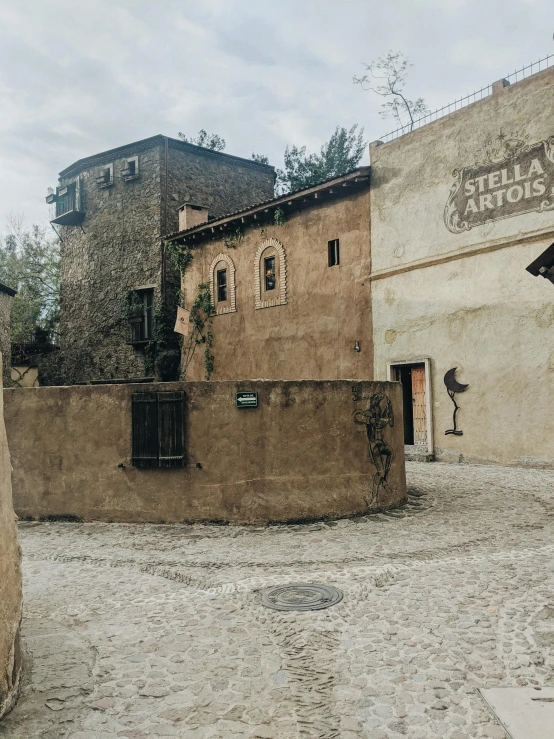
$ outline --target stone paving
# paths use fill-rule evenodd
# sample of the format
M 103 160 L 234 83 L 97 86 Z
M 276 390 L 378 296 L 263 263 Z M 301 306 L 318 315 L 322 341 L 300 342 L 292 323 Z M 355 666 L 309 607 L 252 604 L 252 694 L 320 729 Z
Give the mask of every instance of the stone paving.
M 554 472 L 479 466 L 408 463 L 409 504 L 396 512 L 348 520 L 270 528 L 50 523 L 21 523 L 20 534 L 24 557 L 25 596 L 23 629 L 26 673 L 21 701 L 0 726 L 1 739 L 95 739 L 165 737 L 290 739 L 294 737 L 400 739 L 487 737 L 501 739 L 505 734 L 476 691 L 481 686 L 554 685 Z M 343 590 L 344 600 L 328 610 L 293 614 L 266 609 L 259 603 L 259 588 L 291 582 L 327 583 Z

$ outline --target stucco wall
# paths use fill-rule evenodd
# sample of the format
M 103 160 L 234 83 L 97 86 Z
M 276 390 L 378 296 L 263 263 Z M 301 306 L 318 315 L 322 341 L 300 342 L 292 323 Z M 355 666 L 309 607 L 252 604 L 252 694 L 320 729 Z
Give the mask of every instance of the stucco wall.
M 218 254 L 223 253 L 233 261 L 236 271 L 236 312 L 214 316 L 212 324 L 214 364 L 213 379 L 220 380 L 258 377 L 272 379 L 315 379 L 372 378 L 373 353 L 371 345 L 371 299 L 368 275 L 370 262 L 369 231 L 369 190 L 364 191 L 288 214 L 283 226 L 266 226 L 262 235 L 259 226 L 245 226 L 243 239 L 233 250 L 226 247 L 221 239 L 207 242 L 195 249 L 192 263 L 186 270 L 183 283 L 185 308 L 190 308 L 196 296 L 198 284 L 209 282 L 210 265 Z M 255 308 L 255 289 L 256 255 L 260 245 L 273 238 L 284 246 L 286 257 L 286 304 L 260 309 Z M 199 344 L 186 372 L 187 380 L 200 380 L 204 378 L 203 346 Z M 328 241 L 339 238 L 340 242 L 340 265 L 328 267 Z M 354 349 L 357 340 L 362 350 L 358 353 Z
M 0 288 L 0 353 L 2 356 L 2 368 L 4 380 L 4 386 L 10 387 L 11 383 L 10 364 L 11 366 L 11 349 L 10 322 L 11 306 L 13 298 Z
M 3 401 L 0 397 L 0 718 L 14 706 L 19 686 L 20 668 L 19 633 L 22 603 L 21 570 L 21 556 L 17 538 L 17 530 L 12 501 L 11 474 L 11 466 L 3 415 Z M 0 362 L 0 388 L 1 384 L 2 371 Z
M 372 147 L 372 284 L 376 379 L 387 378 L 387 362 L 430 357 L 432 369 L 432 412 L 436 453 L 439 459 L 554 467 L 552 373 L 554 366 L 554 287 L 545 280 L 534 278 L 524 270 L 554 239 L 554 210 L 523 213 L 500 218 L 500 211 L 488 210 L 486 222 L 455 234 L 445 226 L 444 209 L 457 175 L 452 170 L 490 162 L 494 147 L 501 152 L 506 138 L 532 144 L 554 136 L 554 69 L 550 69 L 388 144 Z M 456 366 L 458 379 L 470 387 L 455 397 L 460 406 L 458 425 L 464 436 L 444 435 L 452 426 L 453 405 L 442 382 L 446 371 Z M 507 177 L 514 177 L 513 166 L 503 161 L 496 168 L 507 168 Z
M 87 520 L 136 522 L 170 522 L 212 520 L 252 523 L 354 514 L 389 507 L 406 500 L 399 383 L 331 382 L 251 382 L 177 383 L 36 388 L 4 391 L 7 429 L 12 452 L 15 507 L 20 516 L 74 515 Z M 131 395 L 138 390 L 178 390 L 186 390 L 185 426 L 187 466 L 179 469 L 137 469 L 131 466 Z M 394 413 L 394 426 L 386 425 L 382 434 L 393 455 L 386 485 L 374 487 L 376 468 L 369 456 L 367 428 L 363 420 L 371 399 L 377 392 L 389 395 Z M 236 390 L 258 391 L 259 408 L 238 409 L 234 406 Z M 353 387 L 360 399 L 354 400 Z

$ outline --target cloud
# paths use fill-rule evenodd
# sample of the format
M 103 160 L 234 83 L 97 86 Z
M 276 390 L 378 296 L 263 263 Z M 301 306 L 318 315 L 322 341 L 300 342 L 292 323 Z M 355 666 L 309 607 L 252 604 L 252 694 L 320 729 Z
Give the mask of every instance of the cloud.
M 403 50 L 413 61 L 407 87 L 408 97 L 426 97 L 434 108 L 498 78 L 551 49 L 551 32 L 554 10 L 550 0 L 469 0 L 397 0 L 385 4 L 377 0 L 249 0 L 98 0 L 87 2 L 3 0 L 0 10 L 0 195 L 2 213 L 25 212 L 29 220 L 43 220 L 45 188 L 56 183 L 57 173 L 78 158 L 159 133 L 175 136 L 179 130 L 193 136 L 202 127 L 227 139 L 227 152 L 249 157 L 253 151 L 265 154 L 279 167 L 286 144 L 307 145 L 309 151 L 316 151 L 338 125 L 362 124 L 370 141 L 396 126 L 394 121 L 382 121 L 378 114 L 382 100 L 352 84 L 352 75 L 362 72 L 361 61 L 370 61 L 392 49 Z

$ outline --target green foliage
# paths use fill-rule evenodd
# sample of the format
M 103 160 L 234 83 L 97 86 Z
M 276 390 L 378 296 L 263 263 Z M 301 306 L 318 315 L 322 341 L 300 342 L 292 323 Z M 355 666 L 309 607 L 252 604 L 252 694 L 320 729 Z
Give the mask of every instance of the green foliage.
M 170 381 L 179 379 L 179 367 L 181 355 L 179 338 L 174 331 L 174 317 L 166 306 L 162 306 L 154 317 L 153 340 L 146 345 L 144 351 L 145 365 L 145 373 L 150 374 L 156 373 L 162 381 Z
M 193 260 L 193 253 L 189 246 L 185 245 L 180 245 L 175 242 L 168 241 L 170 242 L 165 242 L 165 249 L 173 264 L 179 271 L 182 274 Z
M 269 160 L 267 156 L 259 154 L 253 153 L 251 156 L 252 160 L 259 163 L 268 165 L 269 164 Z
M 198 133 L 196 137 L 189 138 L 181 132 L 178 133 L 178 137 L 183 141 L 205 148 L 217 151 L 223 151 L 226 146 L 225 140 L 218 135 L 213 133 L 209 134 L 202 128 Z
M 144 305 L 143 301 L 137 292 L 133 290 L 129 290 L 126 294 L 124 308 L 124 318 L 127 320 L 141 316 L 144 309 Z
M 12 218 L 7 225 L 8 234 L 0 240 L 0 282 L 18 291 L 12 304 L 11 319 L 11 333 L 12 343 L 32 343 L 38 335 L 50 341 L 54 341 L 57 335 L 59 319 L 59 243 L 57 239 L 47 237 L 45 230 L 36 225 L 26 228 L 21 221 Z
M 299 148 L 295 146 L 286 148 L 284 156 L 285 170 L 277 170 L 276 193 L 281 194 L 310 186 L 327 179 L 341 175 L 355 168 L 359 163 L 364 153 L 366 143 L 363 138 L 363 127 L 357 132 L 358 125 L 354 125 L 350 130 L 338 126 L 328 142 L 322 145 L 319 153 L 307 155 L 305 146 Z
M 189 320 L 192 324 L 193 328 L 190 341 L 186 351 L 185 370 L 192 358 L 197 345 L 204 344 L 204 357 L 205 379 L 209 380 L 213 372 L 214 364 L 214 356 L 211 350 L 213 344 L 212 323 L 214 312 L 211 302 L 210 288 L 208 283 L 202 283 L 198 285 L 198 292 L 190 310 Z
M 158 375 L 161 381 L 170 381 L 177 380 L 179 376 L 179 368 L 181 356 L 180 348 L 174 348 L 174 349 L 162 351 L 157 356 L 155 360 L 155 367 Z
M 280 208 L 278 208 L 274 211 L 273 218 L 273 222 L 276 226 L 281 227 L 286 223 L 286 219 L 284 211 Z
M 391 97 L 392 99 L 382 104 L 379 114 L 383 118 L 392 117 L 400 127 L 409 125 L 411 131 L 416 120 L 427 115 L 430 111 L 424 99 L 420 97 L 413 102 L 404 96 L 403 91 L 406 81 L 409 67 L 413 66 L 405 56 L 400 52 L 389 51 L 386 55 L 368 64 L 363 64 L 367 73 L 360 77 L 354 76 L 353 82 L 360 85 L 364 90 L 370 90 L 383 97 Z
M 226 248 L 235 248 L 239 245 L 242 240 L 243 236 L 243 231 L 241 227 L 237 225 L 236 229 L 224 235 L 223 242 Z

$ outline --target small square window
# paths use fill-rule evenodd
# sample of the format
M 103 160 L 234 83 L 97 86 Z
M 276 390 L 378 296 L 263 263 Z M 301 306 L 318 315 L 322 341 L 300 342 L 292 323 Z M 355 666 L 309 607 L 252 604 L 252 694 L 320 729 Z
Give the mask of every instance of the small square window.
M 122 178 L 125 180 L 129 180 L 136 179 L 139 175 L 139 166 L 138 155 L 127 159 L 124 167 L 121 171 Z
M 113 163 L 101 168 L 100 169 L 100 174 L 96 179 L 96 183 L 98 187 L 105 187 L 109 186 L 113 184 Z
M 264 259 L 264 267 L 265 289 L 266 291 L 270 291 L 276 289 L 276 277 L 275 258 L 276 257 L 272 256 Z
M 335 239 L 328 242 L 328 266 L 330 267 L 335 266 L 340 264 L 340 252 L 339 239 Z
M 222 269 L 217 271 L 217 298 L 218 302 L 225 302 L 227 299 L 227 269 Z

